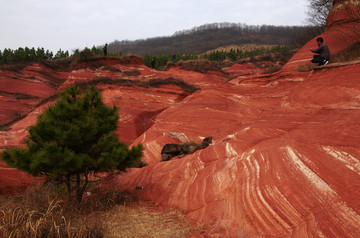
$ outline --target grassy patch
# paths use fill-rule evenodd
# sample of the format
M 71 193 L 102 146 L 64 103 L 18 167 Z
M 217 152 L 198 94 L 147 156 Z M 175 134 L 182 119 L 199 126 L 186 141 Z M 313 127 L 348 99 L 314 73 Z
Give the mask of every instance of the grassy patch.
M 0 70 L 5 70 L 15 72 L 19 72 L 25 68 L 28 64 L 24 63 L 13 63 L 15 64 L 10 64 L 0 65 Z
M 94 70 L 99 69 L 107 65 L 106 63 L 97 61 L 91 61 L 93 62 L 89 62 L 86 66 L 86 67 L 91 69 L 92 71 L 96 71 Z
M 156 88 L 161 86 L 162 85 L 175 85 L 181 88 L 185 91 L 190 93 L 194 93 L 196 91 L 200 89 L 193 85 L 185 82 L 185 81 L 179 79 L 171 78 L 167 78 L 165 79 L 152 79 L 148 81 L 143 84 L 146 87 L 154 87 Z
M 19 100 L 27 100 L 34 99 L 38 99 L 39 97 L 26 94 L 20 93 L 15 93 L 13 96 L 14 99 Z
M 102 68 L 102 69 L 106 71 L 115 72 L 121 72 L 121 70 L 117 68 L 112 66 L 107 65 Z
M 281 65 L 275 65 L 271 67 L 264 71 L 263 74 L 270 74 L 280 71 L 282 67 Z
M 106 70 L 109 70 L 119 72 L 119 70 L 113 67 L 109 66 L 104 61 L 108 60 L 111 61 L 118 62 L 116 63 L 124 65 L 131 64 L 142 64 L 142 62 L 141 58 L 134 56 L 125 56 L 115 57 L 111 56 L 107 57 L 103 56 L 97 56 L 93 54 L 90 52 L 85 52 L 77 55 L 73 57 L 73 61 L 72 66 L 73 69 L 90 68 L 91 70 L 95 70 L 102 67 L 107 67 Z
M 331 56 L 330 63 L 343 62 L 351 61 L 360 58 L 360 42 L 358 42 L 353 45 L 352 45 L 345 50 L 342 51 L 336 54 Z
M 62 58 L 50 60 L 43 61 L 42 64 L 56 71 L 63 72 L 70 72 L 72 68 L 73 61 L 74 61 L 72 57 L 68 57 L 66 58 Z
M 181 67 L 179 68 L 186 70 L 199 72 L 205 74 L 209 71 L 217 71 L 223 73 L 224 73 L 222 69 L 223 65 L 223 63 L 222 62 L 206 60 L 207 59 L 198 59 L 200 60 L 195 60 L 181 61 L 177 64 Z
M 102 78 L 98 78 L 100 79 L 93 80 L 89 82 L 84 82 L 76 83 L 76 85 L 83 89 L 87 88 L 90 85 L 96 85 L 101 83 L 105 84 L 123 86 L 132 87 L 136 86 L 137 87 L 142 87 L 146 88 L 148 87 L 157 88 L 161 86 L 162 85 L 174 85 L 178 86 L 184 90 L 185 92 L 192 93 L 200 89 L 193 85 L 185 82 L 185 81 L 178 79 L 173 78 L 159 79 L 153 79 L 145 81 L 126 79 L 120 79 Z
M 308 72 L 313 70 L 315 66 L 316 65 L 310 62 L 309 63 L 300 65 L 297 67 L 296 71 L 303 72 Z
M 52 186 L 42 186 L 39 185 L 28 188 L 24 195 L 9 197 L 0 197 L 0 237 L 95 237 L 184 237 L 191 232 L 201 231 L 202 227 L 198 225 L 195 225 L 185 218 L 183 213 L 179 211 L 168 209 L 163 209 L 152 203 L 144 202 L 131 195 L 110 190 L 99 190 L 94 194 L 85 198 L 82 204 L 73 203 L 70 197 L 66 197 L 56 192 L 56 188 Z
M 136 70 L 132 70 L 130 71 L 125 71 L 124 70 L 123 75 L 128 76 L 139 76 L 140 74 L 140 72 Z
M 177 210 L 167 209 L 165 211 L 153 204 L 141 202 L 134 203 L 130 203 L 126 205 L 117 205 L 108 211 L 96 214 L 96 217 L 100 217 L 103 223 L 105 237 L 172 237 L 170 238 L 179 237 L 185 237 L 190 232 L 202 230 L 201 226 L 193 226 L 190 221 L 185 218 L 183 213 Z
M 0 236 L 3 237 L 103 237 L 101 227 L 101 223 L 86 224 L 81 219 L 81 215 L 84 211 L 73 203 L 56 194 L 53 190 L 48 187 L 35 186 L 28 189 L 24 195 L 13 197 L 0 197 Z

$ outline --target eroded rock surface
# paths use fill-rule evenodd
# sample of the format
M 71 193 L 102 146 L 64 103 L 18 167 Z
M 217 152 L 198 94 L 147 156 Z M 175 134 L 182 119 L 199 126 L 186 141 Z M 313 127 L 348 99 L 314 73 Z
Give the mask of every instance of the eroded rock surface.
M 242 233 L 247 237 L 354 237 L 360 232 L 360 203 L 358 199 L 360 184 L 360 124 L 357 119 L 360 115 L 360 85 L 356 79 L 360 71 L 359 64 L 346 67 L 337 68 L 309 73 L 281 73 L 268 77 L 257 77 L 237 84 L 236 80 L 232 81 L 234 87 L 223 89 L 207 89 L 190 96 L 183 103 L 166 110 L 156 118 L 155 124 L 134 142 L 142 142 L 146 146 L 145 157 L 152 165 L 142 169 L 133 169 L 116 182 L 120 189 L 127 189 L 131 191 L 138 185 L 145 187 L 139 194 L 145 199 L 150 199 L 164 206 L 175 207 L 186 211 L 188 217 L 201 221 L 209 227 L 208 235 L 231 234 L 230 238 Z M 165 163 L 157 163 L 161 158 L 159 154 L 164 142 L 171 139 L 164 131 L 181 132 L 188 137 L 196 137 L 199 133 L 215 135 L 213 145 L 180 159 L 175 158 Z
M 162 72 L 149 69 L 137 59 L 124 64 L 110 58 L 104 62 L 112 66 L 112 71 L 105 68 L 91 69 L 84 67 L 71 71 L 62 87 L 75 83 L 88 83 L 102 78 L 138 80 L 165 79 L 173 77 L 195 86 L 200 90 L 189 93 L 179 86 L 168 84 L 157 87 L 132 87 L 103 82 L 96 85 L 101 89 L 104 101 L 110 105 L 114 104 L 120 107 L 119 138 L 127 143 L 143 143 L 145 150 L 143 159 L 149 165 L 143 168 L 134 168 L 114 180 L 111 185 L 115 188 L 137 193 L 141 198 L 151 200 L 165 207 L 177 208 L 185 211 L 187 217 L 203 223 L 205 227 L 204 236 L 213 237 L 357 237 L 360 232 L 360 98 L 360 65 L 356 63 L 303 73 L 292 70 L 298 63 L 309 61 L 312 55 L 309 49 L 314 42 L 309 42 L 280 72 L 269 75 L 242 75 L 230 80 L 224 75 L 214 72 L 206 74 L 183 70 L 176 66 Z M 36 116 L 49 105 L 50 101 L 37 106 L 23 119 L 11 124 L 9 129 L 0 132 L 0 144 L 2 148 L 23 145 L 26 129 L 36 121 Z M 188 141 L 200 141 L 210 134 L 214 139 L 210 146 L 181 158 L 175 158 L 161 164 L 161 151 L 164 144 Z M 323 35 L 333 52 L 344 48 L 342 41 L 331 36 L 341 24 L 340 20 L 336 26 L 331 26 Z M 0 164 L 0 188 L 10 181 L 20 183 L 18 177 L 14 177 L 15 169 L 10 173 L 2 173 L 8 168 Z M 41 94 L 31 93 L 40 98 L 52 94 L 55 88 L 38 90 Z M 21 181 L 31 182 L 30 177 L 21 177 Z M 335 5 L 342 1 L 335 1 Z

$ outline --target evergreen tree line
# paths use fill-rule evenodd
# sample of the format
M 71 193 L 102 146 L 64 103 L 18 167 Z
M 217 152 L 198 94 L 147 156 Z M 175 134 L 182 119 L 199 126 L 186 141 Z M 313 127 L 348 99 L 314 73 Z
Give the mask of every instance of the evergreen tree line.
M 94 46 L 90 49 L 87 47 L 81 51 L 78 49 L 74 50 L 73 54 L 69 55 L 71 54 L 66 50 L 66 51 L 59 49 L 55 54 L 52 52 L 39 47 L 36 50 L 33 46 L 32 48 L 26 47 L 24 48 L 20 47 L 17 49 L 13 50 L 9 48 L 5 48 L 2 52 L 0 49 L 0 65 L 11 64 L 23 63 L 42 62 L 46 60 L 50 60 L 62 58 L 75 56 L 81 54 L 81 53 L 85 54 L 94 55 L 103 55 L 103 50 Z
M 30 48 L 26 47 L 25 48 L 19 47 L 18 49 L 14 50 L 5 48 L 2 52 L 0 49 L 0 65 L 8 64 L 21 63 L 37 62 L 41 62 L 45 60 L 50 60 L 56 58 L 69 57 L 69 53 L 70 52 L 66 51 L 65 52 L 60 49 L 55 55 L 50 51 L 43 48 L 39 48 L 35 49 L 34 47 Z
M 151 67 L 151 62 L 153 58 L 155 61 L 155 68 L 160 67 L 158 66 L 163 66 L 167 65 L 168 62 L 172 62 L 173 60 L 173 54 L 160 54 L 156 55 L 146 55 L 142 57 L 142 59 L 145 65 L 149 67 Z M 181 60 L 184 61 L 198 59 L 199 56 L 198 55 L 190 54 L 175 54 L 175 60 L 176 62 Z
M 228 59 L 234 61 L 244 59 L 251 57 L 254 57 L 260 55 L 265 55 L 278 52 L 288 52 L 298 47 L 296 46 L 273 46 L 275 47 L 267 48 L 258 48 L 256 49 L 243 51 L 239 49 L 230 49 L 230 51 L 213 51 L 209 53 L 206 53 L 200 56 L 201 58 L 209 60 L 222 61 Z
M 205 59 L 213 61 L 222 61 L 227 59 L 233 61 L 245 59 L 261 55 L 267 55 L 273 53 L 286 53 L 298 47 L 296 46 L 275 46 L 270 48 L 259 48 L 251 50 L 230 49 L 229 51 L 219 50 L 214 51 L 198 55 L 190 54 L 175 54 L 175 61 L 183 61 L 199 59 Z M 155 61 L 155 68 L 166 65 L 170 62 L 173 62 L 173 54 L 161 54 L 157 55 L 146 55 L 142 57 L 144 64 L 151 68 L 151 62 L 153 58 Z

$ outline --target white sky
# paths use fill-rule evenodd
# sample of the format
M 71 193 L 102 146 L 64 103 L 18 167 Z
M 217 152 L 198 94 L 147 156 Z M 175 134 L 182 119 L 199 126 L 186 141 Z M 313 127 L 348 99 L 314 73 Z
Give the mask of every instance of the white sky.
M 204 24 L 225 22 L 238 23 L 244 23 L 250 25 L 303 25 L 306 18 L 306 12 L 307 0 L 183 0 L 56 0 L 0 0 L 0 50 L 7 48 L 16 49 L 20 47 L 43 47 L 56 53 L 59 49 L 68 50 L 71 54 L 74 49 L 101 45 L 115 41 L 143 39 L 159 36 L 169 36 L 178 31 L 190 29 Z

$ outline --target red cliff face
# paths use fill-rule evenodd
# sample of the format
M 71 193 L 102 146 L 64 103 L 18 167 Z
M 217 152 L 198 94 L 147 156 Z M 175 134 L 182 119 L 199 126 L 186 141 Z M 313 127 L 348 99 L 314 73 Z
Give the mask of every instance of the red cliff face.
M 156 71 L 148 68 L 138 61 L 125 64 L 110 59 L 103 61 L 112 68 L 103 66 L 97 69 L 84 68 L 71 71 L 61 88 L 73 83 L 97 82 L 106 103 L 119 105 L 120 119 L 118 133 L 120 140 L 134 144 L 141 143 L 145 146 L 144 159 L 150 166 L 142 168 L 135 168 L 116 178 L 111 185 L 115 188 L 136 193 L 142 198 L 156 202 L 162 206 L 177 208 L 185 211 L 187 217 L 204 224 L 205 230 L 202 235 L 208 237 L 357 237 L 360 232 L 360 103 L 359 64 L 302 73 L 290 70 L 296 62 L 306 61 L 311 54 L 307 49 L 299 51 L 282 71 L 271 75 L 241 75 L 230 81 L 227 75 L 214 72 L 202 74 L 173 67 L 167 71 Z M 30 112 L 27 117 L 12 124 L 9 129 L 0 132 L 0 144 L 2 148 L 22 145 L 26 134 L 25 129 L 36 121 L 36 116 L 49 105 L 50 101 L 41 104 Z M 213 136 L 213 143 L 208 147 L 181 158 L 176 157 L 167 162 L 160 162 L 162 147 L 167 143 L 199 142 L 207 136 Z M 177 78 L 200 89 L 194 92 L 190 92 L 176 85 L 168 84 L 157 87 L 129 86 L 100 81 L 99 78 L 126 79 L 145 83 L 152 79 Z M 331 26 L 324 36 L 332 49 L 337 49 L 339 41 L 329 36 L 336 31 Z M 3 173 L 4 168 L 0 167 L 0 186 L 13 179 L 16 183 L 13 175 Z M 40 98 L 50 96 L 55 89 L 30 92 Z M 21 177 L 22 181 L 29 181 L 30 177 Z M 142 186 L 143 190 L 135 190 L 136 186 Z M 3 81 L 7 72 L 1 72 Z
M 67 77 L 67 73 L 60 72 L 56 72 L 43 65 L 37 64 L 33 64 L 21 69 L 9 71 L 10 70 L 0 70 L 0 125 L 7 124 L 20 117 L 26 115 L 39 105 L 43 101 L 55 94 L 57 90 L 57 87 L 63 83 Z
M 355 22 L 359 23 L 360 17 L 360 2 L 357 0 L 334 0 L 333 7 L 329 14 L 328 18 L 327 19 L 327 28 L 329 28 L 340 25 L 340 26 L 344 24 L 349 23 L 354 24 L 354 21 Z

